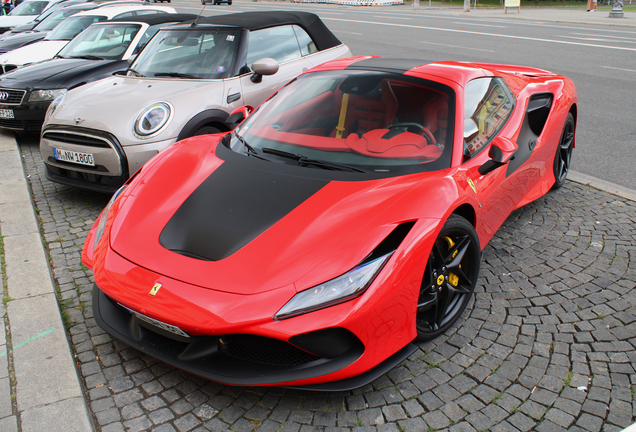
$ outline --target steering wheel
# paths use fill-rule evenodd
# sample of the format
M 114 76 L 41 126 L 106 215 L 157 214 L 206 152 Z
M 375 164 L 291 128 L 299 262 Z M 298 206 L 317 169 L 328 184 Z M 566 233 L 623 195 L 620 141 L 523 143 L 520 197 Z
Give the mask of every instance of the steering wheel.
M 428 128 L 418 123 L 412 122 L 403 122 L 399 123 L 394 123 L 388 126 L 389 131 L 394 128 L 404 128 L 406 131 L 424 136 L 428 140 L 429 144 L 436 144 L 436 141 L 433 135 Z

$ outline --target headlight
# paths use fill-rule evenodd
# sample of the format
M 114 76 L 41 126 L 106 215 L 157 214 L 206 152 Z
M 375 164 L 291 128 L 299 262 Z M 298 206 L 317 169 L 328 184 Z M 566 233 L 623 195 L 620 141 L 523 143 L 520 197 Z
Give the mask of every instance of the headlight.
M 62 95 L 66 94 L 67 89 L 52 89 L 48 90 L 41 90 L 33 91 L 28 98 L 28 102 L 40 102 L 53 100 Z
M 123 191 L 126 187 L 128 183 L 117 190 L 114 194 L 105 208 L 102 212 L 99 218 L 95 234 L 95 238 L 93 246 L 93 249 L 95 249 L 104 232 L 105 226 L 108 216 L 110 210 L 113 204 L 117 198 Z
M 362 264 L 342 275 L 324 283 L 298 293 L 282 308 L 275 314 L 274 319 L 279 320 L 299 315 L 341 303 L 357 297 L 363 293 L 371 283 L 392 254 L 392 252 L 373 260 Z
M 137 118 L 134 124 L 134 133 L 139 138 L 146 138 L 158 132 L 167 124 L 171 117 L 173 109 L 169 103 L 165 102 L 159 102 L 151 105 L 144 109 Z
M 64 92 L 64 93 L 56 97 L 53 101 L 49 106 L 45 115 L 45 116 L 44 122 L 45 124 L 55 111 L 63 102 L 65 98 L 66 94 L 66 92 Z

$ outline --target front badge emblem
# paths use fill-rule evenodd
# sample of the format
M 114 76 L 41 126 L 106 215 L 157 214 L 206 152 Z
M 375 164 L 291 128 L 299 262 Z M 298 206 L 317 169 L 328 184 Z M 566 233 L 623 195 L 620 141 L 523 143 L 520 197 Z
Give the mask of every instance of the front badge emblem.
M 155 284 L 151 290 L 150 290 L 149 294 L 153 296 L 155 296 L 159 290 L 162 286 L 163 285 L 159 283 L 155 283 Z
M 471 187 L 475 194 L 477 194 L 476 188 L 474 183 L 472 179 L 470 178 L 468 178 L 467 181 L 470 187 Z

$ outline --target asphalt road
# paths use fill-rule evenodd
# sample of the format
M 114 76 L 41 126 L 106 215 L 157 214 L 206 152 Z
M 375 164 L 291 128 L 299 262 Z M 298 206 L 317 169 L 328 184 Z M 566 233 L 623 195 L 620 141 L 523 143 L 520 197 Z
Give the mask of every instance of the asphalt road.
M 580 114 L 577 132 L 577 144 L 572 169 L 631 189 L 636 189 L 631 176 L 634 172 L 636 127 L 632 113 L 635 108 L 633 90 L 636 86 L 636 28 L 525 21 L 513 23 L 509 20 L 470 16 L 459 9 L 454 13 L 440 14 L 424 10 L 414 11 L 410 6 L 395 6 L 376 8 L 355 8 L 332 5 L 296 4 L 289 2 L 258 2 L 235 0 L 232 5 L 206 6 L 203 16 L 243 11 L 266 10 L 304 10 L 317 13 L 340 39 L 357 55 L 379 55 L 384 57 L 417 58 L 427 61 L 454 60 L 526 65 L 546 69 L 572 78 L 576 83 L 579 95 Z M 199 2 L 192 0 L 175 0 L 171 4 L 181 12 L 199 13 L 202 7 Z

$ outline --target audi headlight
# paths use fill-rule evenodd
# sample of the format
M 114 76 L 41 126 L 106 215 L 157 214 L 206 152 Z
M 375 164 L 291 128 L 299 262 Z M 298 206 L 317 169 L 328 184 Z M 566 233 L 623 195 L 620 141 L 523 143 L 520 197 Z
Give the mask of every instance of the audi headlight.
M 66 94 L 67 89 L 51 89 L 47 90 L 37 90 L 32 92 L 28 98 L 28 102 L 41 102 L 53 100 L 62 95 Z
M 99 241 L 103 235 L 109 212 L 113 204 L 119 195 L 121 194 L 128 184 L 127 182 L 125 185 L 120 188 L 115 192 L 105 208 L 99 217 L 98 223 L 96 229 L 94 242 L 93 249 L 97 247 Z
M 173 110 L 172 106 L 166 102 L 157 102 L 145 108 L 136 119 L 134 125 L 134 133 L 139 138 L 147 138 L 157 133 L 168 123 L 172 116 Z
M 386 262 L 392 254 L 392 252 L 373 260 L 363 263 L 346 273 L 336 278 L 311 288 L 298 293 L 284 306 L 275 314 L 274 319 L 279 320 L 288 318 L 345 302 L 361 295 L 368 287 L 375 278 Z
M 53 114 L 58 107 L 62 104 L 66 96 L 66 92 L 64 92 L 64 93 L 56 97 L 53 101 L 49 106 L 46 112 L 44 122 L 45 124 Z

